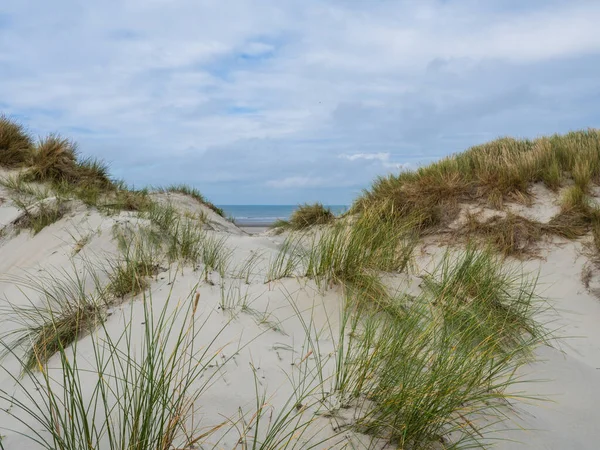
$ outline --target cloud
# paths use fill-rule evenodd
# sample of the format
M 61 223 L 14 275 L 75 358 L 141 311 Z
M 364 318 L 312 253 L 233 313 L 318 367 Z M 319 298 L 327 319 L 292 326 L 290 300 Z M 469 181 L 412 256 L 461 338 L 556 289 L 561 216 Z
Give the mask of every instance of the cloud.
M 600 17 L 600 3 L 593 1 L 476 2 L 472 0 L 388 1 L 384 2 L 239 0 L 232 8 L 212 0 L 77 2 L 73 0 L 33 1 L 4 4 L 0 19 L 0 96 L 3 111 L 25 121 L 36 135 L 58 130 L 77 139 L 83 152 L 110 160 L 114 173 L 137 185 L 185 181 L 195 185 L 217 203 L 294 203 L 316 199 L 331 203 L 348 203 L 376 176 L 425 163 L 500 135 L 531 136 L 599 125 L 600 67 L 600 34 L 595 31 Z
M 347 159 L 351 161 L 362 160 L 377 160 L 383 162 L 388 161 L 390 157 L 390 153 L 375 153 L 371 154 L 365 153 L 357 153 L 355 154 L 346 154 L 338 155 L 342 158 Z
M 326 185 L 325 181 L 319 177 L 311 178 L 313 177 L 294 176 L 292 177 L 287 177 L 282 179 L 270 180 L 266 182 L 266 185 L 270 187 L 286 189 L 296 188 L 317 187 L 322 187 Z

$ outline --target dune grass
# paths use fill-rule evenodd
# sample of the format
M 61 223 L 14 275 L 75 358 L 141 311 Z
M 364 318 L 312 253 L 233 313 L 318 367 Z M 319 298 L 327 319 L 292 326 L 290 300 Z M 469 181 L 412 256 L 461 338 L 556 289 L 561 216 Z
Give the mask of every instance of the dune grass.
M 435 301 L 436 306 L 443 312 L 446 326 L 450 328 L 450 333 L 460 336 L 464 333 L 454 328 L 467 327 L 469 331 L 466 335 L 475 340 L 476 345 L 490 344 L 496 349 L 509 351 L 513 348 L 524 348 L 529 339 L 539 343 L 545 332 L 535 319 L 538 313 L 544 308 L 544 304 L 535 293 L 537 280 L 524 273 L 517 265 L 509 263 L 490 249 L 479 250 L 472 244 L 468 244 L 465 250 L 456 252 L 448 251 L 433 273 L 425 278 L 423 288 Z M 471 343 L 461 343 L 463 347 Z
M 78 153 L 76 142 L 56 134 L 51 134 L 41 140 L 32 148 L 27 161 L 29 168 L 24 175 L 29 181 L 56 183 L 67 183 L 75 185 L 96 185 L 101 188 L 112 188 L 112 183 L 108 174 L 108 167 L 98 160 L 91 158 L 80 159 Z
M 24 349 L 25 356 L 22 361 L 24 370 L 41 369 L 52 355 L 67 347 L 84 335 L 95 329 L 103 319 L 106 298 L 96 275 L 87 265 L 81 269 L 63 269 L 55 273 L 50 272 L 22 277 L 11 277 L 6 280 L 20 287 L 20 291 L 31 293 L 26 295 L 27 303 L 19 306 L 7 299 L 7 305 L 2 312 L 6 320 L 16 326 L 14 330 L 3 334 L 0 338 L 3 348 L 0 353 L 4 356 L 20 348 Z
M 0 115 L 0 167 L 12 168 L 22 166 L 27 162 L 33 142 L 29 134 L 22 125 L 6 116 L 7 115 Z
M 378 275 L 383 272 L 401 272 L 407 269 L 411 262 L 413 250 L 417 242 L 411 226 L 407 223 L 400 223 L 380 220 L 377 215 L 364 215 L 353 222 L 338 222 L 313 235 L 296 232 L 287 237 L 275 258 L 270 263 L 267 280 L 270 281 L 295 275 L 315 279 L 321 286 L 342 285 L 348 289 L 355 289 L 371 296 L 374 302 L 383 302 L 382 298 L 386 296 L 386 290 L 380 282 Z
M 220 426 L 207 431 L 200 430 L 198 422 L 194 419 L 195 403 L 211 383 L 216 371 L 207 372 L 208 365 L 220 355 L 220 350 L 215 348 L 214 343 L 223 330 L 217 332 L 212 342 L 204 342 L 199 348 L 197 335 L 208 320 L 200 321 L 196 318 L 197 296 L 192 295 L 175 309 L 168 309 L 168 300 L 164 307 L 153 310 L 152 298 L 146 298 L 143 304 L 143 317 L 134 320 L 131 312 L 122 316 L 123 326 L 120 332 L 109 331 L 104 325 L 91 339 L 91 356 L 84 356 L 89 352 L 80 351 L 76 341 L 69 348 L 62 344 L 58 346 L 58 358 L 52 367 L 41 365 L 40 376 L 25 370 L 25 380 L 9 373 L 16 387 L 8 390 L 0 387 L 0 399 L 11 402 L 13 407 L 6 412 L 24 427 L 24 436 L 44 449 L 78 450 L 83 448 L 132 449 L 152 449 L 191 448 Z M 133 325 L 143 319 L 142 333 L 138 337 Z M 26 370 L 26 361 L 18 359 Z
M 313 204 L 303 204 L 298 206 L 293 212 L 289 220 L 285 220 L 279 219 L 272 224 L 271 228 L 280 230 L 281 231 L 288 229 L 298 231 L 317 225 L 324 225 L 332 223 L 335 219 L 335 217 L 330 208 L 326 208 L 320 203 L 315 203 Z
M 372 309 L 372 298 L 357 290 L 351 290 L 342 317 L 335 358 L 335 388 L 342 408 L 353 408 L 360 412 L 354 426 L 357 430 L 386 440 L 396 448 L 425 449 L 441 443 L 444 448 L 468 448 L 484 446 L 490 438 L 491 425 L 506 419 L 511 407 L 507 400 L 518 398 L 515 386 L 522 382 L 515 374 L 516 369 L 528 361 L 535 346 L 546 341 L 549 335 L 544 326 L 536 321 L 535 314 L 544 303 L 533 294 L 536 279 L 524 276 L 518 269 L 506 267 L 502 258 L 491 252 L 468 247 L 463 253 L 447 254 L 432 275 L 426 279 L 422 293 L 416 297 L 397 297 L 384 308 Z
M 525 139 L 501 138 L 469 149 L 464 152 L 450 156 L 430 165 L 411 171 L 379 178 L 354 203 L 352 211 L 358 212 L 373 208 L 385 217 L 416 217 L 421 228 L 427 230 L 454 218 L 452 205 L 458 201 L 492 197 L 492 203 L 499 204 L 503 198 L 514 196 L 526 199 L 531 183 L 542 182 L 551 189 L 557 190 L 570 177 L 580 189 L 585 190 L 591 181 L 597 181 L 600 174 L 600 130 L 591 129 L 531 140 Z
M 47 185 L 56 194 L 66 198 L 77 198 L 89 206 L 96 207 L 105 212 L 114 213 L 121 211 L 133 211 L 144 212 L 149 210 L 153 205 L 148 189 L 135 189 L 127 186 L 125 182 L 113 179 L 110 174 L 108 165 L 99 159 L 91 157 L 83 157 L 79 152 L 75 141 L 57 134 L 50 134 L 34 143 L 22 125 L 4 115 L 0 115 L 0 167 L 15 168 L 24 168 L 22 172 L 14 176 L 21 180 L 17 183 L 12 183 L 11 189 L 19 193 L 26 188 L 29 182 L 35 182 Z M 176 192 L 190 196 L 223 217 L 225 212 L 206 199 L 196 188 L 182 184 L 157 189 L 158 192 Z
M 64 205 L 58 199 L 55 203 L 47 204 L 43 202 L 39 202 L 28 209 L 26 206 L 24 209 L 25 213 L 19 220 L 15 222 L 15 227 L 18 229 L 30 229 L 34 235 L 38 233 L 47 226 L 61 219 L 65 215 L 66 209 Z
M 122 300 L 127 295 L 135 296 L 144 291 L 148 286 L 148 278 L 157 275 L 160 271 L 161 250 L 162 250 L 160 239 L 155 235 L 144 229 L 136 230 L 117 227 L 112 232 L 117 241 L 120 257 L 116 260 L 109 260 L 107 272 L 109 282 L 106 289 L 109 294 Z

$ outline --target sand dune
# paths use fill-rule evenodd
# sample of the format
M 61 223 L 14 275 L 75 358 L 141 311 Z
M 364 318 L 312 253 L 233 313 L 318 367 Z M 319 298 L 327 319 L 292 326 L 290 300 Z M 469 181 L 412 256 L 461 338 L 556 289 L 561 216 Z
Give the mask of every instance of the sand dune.
M 182 194 L 152 194 L 153 201 L 174 207 L 181 216 L 203 216 L 202 227 L 205 238 L 221 240 L 229 257 L 226 268 L 205 269 L 201 263 L 161 262 L 142 293 L 111 302 L 103 327 L 82 335 L 65 353 L 79 360 L 84 398 L 90 398 L 96 386 L 93 343 L 101 341 L 103 336 L 120 336 L 127 325 L 134 347 L 140 346 L 146 331 L 144 305 L 150 303 L 154 311 L 180 311 L 196 299 L 198 319 L 203 325 L 194 338 L 212 356 L 197 384 L 204 390 L 194 407 L 194 421 L 209 434 L 189 448 L 241 448 L 240 439 L 268 432 L 280 411 L 287 411 L 297 420 L 307 420 L 306 430 L 265 448 L 284 448 L 293 439 L 295 448 L 385 448 L 395 448 L 396 444 L 368 436 L 350 426 L 361 413 L 350 405 L 340 409 L 333 397 L 322 395 L 327 401 L 301 404 L 298 387 L 326 391 L 331 390 L 344 300 L 343 289 L 335 284 L 324 286 L 304 277 L 288 276 L 269 282 L 269 272 L 287 236 L 269 233 L 249 235 L 193 199 Z M 535 349 L 535 361 L 518 369 L 526 383 L 509 387 L 539 400 L 515 399 L 506 422 L 492 426 L 498 431 L 485 436 L 500 439 L 496 448 L 594 449 L 600 440 L 597 407 L 600 402 L 600 301 L 591 291 L 596 270 L 585 253 L 585 238 L 577 241 L 549 237 L 539 245 L 538 256 L 519 262 L 527 273 L 539 273 L 538 293 L 547 299 L 552 308 L 540 317 L 560 338 Z M 0 244 L 1 299 L 3 311 L 40 303 L 39 292 L 17 280 L 44 280 L 47 276 L 61 277 L 68 272 L 84 275 L 93 269 L 101 286 L 110 283 L 110 261 L 117 261 L 121 255 L 115 230 L 133 230 L 132 241 L 151 221 L 135 211 L 106 214 L 75 200 L 68 202 L 66 215 L 35 234 L 15 227 L 23 213 L 10 198 L 15 194 L 6 188 L 0 188 L 0 223 L 5 231 Z M 423 276 L 432 271 L 444 252 L 444 236 L 431 236 L 415 250 L 416 261 L 410 274 L 386 274 L 384 283 L 392 290 L 418 295 Z M 32 434 L 27 425 L 40 429 L 27 414 L 15 412 L 4 398 L 0 415 L 4 449 L 37 448 L 25 435 Z M 39 390 L 30 400 L 26 394 L 36 387 L 28 377 L 22 378 L 20 389 L 14 381 L 21 368 L 15 354 L 3 358 L 0 387 L 26 404 L 45 398 Z M 528 218 L 546 222 L 556 207 L 557 195 L 536 187 L 533 205 L 508 204 L 508 210 Z M 64 364 L 58 353 L 48 359 L 47 371 L 58 375 Z M 259 413 L 266 417 L 257 431 L 251 427 Z M 5 321 L 2 326 L 4 334 L 20 325 Z M 582 272 L 589 271 L 590 290 L 582 283 Z M 185 327 L 185 317 L 175 317 L 175 329 Z M 91 292 L 96 286 L 88 278 L 85 289 Z M 478 217 L 494 217 L 480 208 Z M 106 436 L 99 441 L 109 447 Z

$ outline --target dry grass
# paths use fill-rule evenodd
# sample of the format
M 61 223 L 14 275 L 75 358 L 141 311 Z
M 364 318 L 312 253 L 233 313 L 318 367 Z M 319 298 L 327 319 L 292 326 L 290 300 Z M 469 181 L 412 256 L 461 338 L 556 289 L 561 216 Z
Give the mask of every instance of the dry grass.
M 475 238 L 479 238 L 488 242 L 497 250 L 505 256 L 514 256 L 519 257 L 528 256 L 535 252 L 536 247 L 543 234 L 542 226 L 538 223 L 510 213 L 504 217 L 496 216 L 485 222 L 480 221 L 473 215 L 468 215 L 466 225 L 457 232 L 468 239 Z
M 0 166 L 9 168 L 21 166 L 26 162 L 29 155 L 32 144 L 31 138 L 23 126 L 4 115 L 0 115 Z
M 28 176 L 29 180 L 58 182 L 63 181 L 71 181 L 75 176 L 77 161 L 77 149 L 76 144 L 72 141 L 55 134 L 51 134 L 45 138 L 41 139 L 30 154 L 30 158 L 28 162 L 31 167 Z
M 467 221 L 464 226 L 449 234 L 453 239 L 458 237 L 462 242 L 472 239 L 478 239 L 491 245 L 498 251 L 504 255 L 520 258 L 525 258 L 536 256 L 539 242 L 546 236 L 557 236 L 569 239 L 577 239 L 587 234 L 599 221 L 597 211 L 592 209 L 585 211 L 574 209 L 564 210 L 546 223 L 541 223 L 510 213 L 505 216 L 496 216 L 486 221 L 481 221 L 474 215 L 467 216 Z
M 428 166 L 377 179 L 369 190 L 356 200 L 353 206 L 354 213 L 373 208 L 385 217 L 418 217 L 422 229 L 430 228 L 442 222 L 446 223 L 454 217 L 439 212 L 448 210 L 448 205 L 458 201 L 479 198 L 484 199 L 496 206 L 501 205 L 504 197 L 527 199 L 529 186 L 537 181 L 556 191 L 569 177 L 574 180 L 577 187 L 585 192 L 591 182 L 597 180 L 600 175 L 600 130 L 590 129 L 531 140 L 525 139 L 502 138 L 469 149 L 462 153 L 450 156 Z
M 109 177 L 107 165 L 97 159 L 89 158 L 79 159 L 76 143 L 70 139 L 64 138 L 56 134 L 52 134 L 40 140 L 30 153 L 27 162 L 30 167 L 25 176 L 30 181 L 50 182 L 54 184 L 61 183 L 84 185 L 88 188 L 94 186 L 106 189 L 113 188 L 113 184 Z
M 335 217 L 330 208 L 327 208 L 320 203 L 316 203 L 312 204 L 305 204 L 299 205 L 297 209 L 292 214 L 289 221 L 283 220 L 277 220 L 271 227 L 282 231 L 286 229 L 297 230 L 305 229 L 315 225 L 324 225 L 332 223 L 335 219 Z

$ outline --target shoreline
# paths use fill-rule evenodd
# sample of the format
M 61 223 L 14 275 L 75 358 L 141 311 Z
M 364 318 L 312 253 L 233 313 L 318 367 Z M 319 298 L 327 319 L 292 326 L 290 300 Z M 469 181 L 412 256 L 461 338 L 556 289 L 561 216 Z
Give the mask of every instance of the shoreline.
M 263 233 L 269 230 L 272 224 L 268 223 L 241 223 L 233 222 L 237 227 L 247 233 L 252 235 L 259 234 Z

